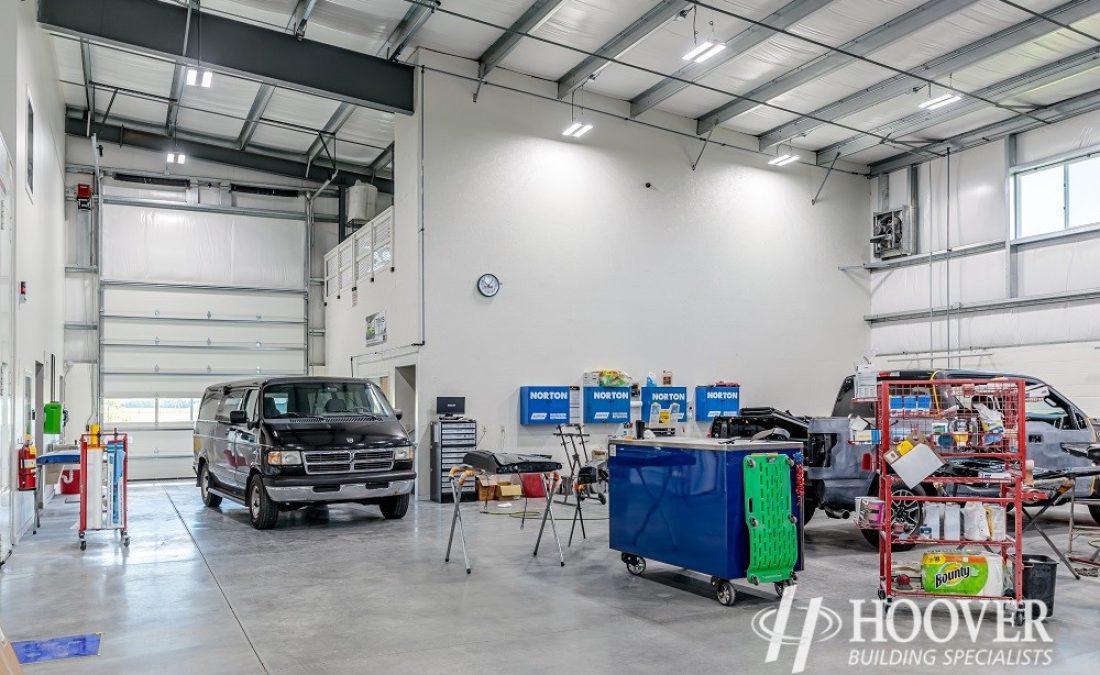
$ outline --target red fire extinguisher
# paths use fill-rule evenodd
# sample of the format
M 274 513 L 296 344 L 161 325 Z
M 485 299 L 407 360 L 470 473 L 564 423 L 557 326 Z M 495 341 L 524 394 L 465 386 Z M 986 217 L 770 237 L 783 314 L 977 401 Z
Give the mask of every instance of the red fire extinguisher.
M 18 491 L 32 491 L 36 489 L 36 458 L 37 452 L 35 446 L 28 440 L 26 440 L 18 452 Z

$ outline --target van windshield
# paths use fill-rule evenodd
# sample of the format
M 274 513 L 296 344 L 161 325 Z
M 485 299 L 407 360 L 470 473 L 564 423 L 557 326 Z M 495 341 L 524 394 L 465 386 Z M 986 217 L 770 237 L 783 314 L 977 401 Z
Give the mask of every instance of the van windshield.
M 385 398 L 378 390 L 369 384 L 356 382 L 300 382 L 271 385 L 263 390 L 263 419 L 274 419 L 308 417 L 324 417 L 367 416 L 381 419 L 392 416 L 392 410 Z

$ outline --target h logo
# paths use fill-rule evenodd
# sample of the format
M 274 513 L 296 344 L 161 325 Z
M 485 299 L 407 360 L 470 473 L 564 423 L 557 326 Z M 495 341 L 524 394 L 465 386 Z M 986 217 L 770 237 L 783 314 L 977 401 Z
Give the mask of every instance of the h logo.
M 752 629 L 760 637 L 769 642 L 765 663 L 777 662 L 782 645 L 797 645 L 792 673 L 796 674 L 804 671 L 812 641 L 824 641 L 833 637 L 840 631 L 842 622 L 838 614 L 822 605 L 822 597 L 811 598 L 806 609 L 806 615 L 800 635 L 787 635 L 787 628 L 794 602 L 797 586 L 786 587 L 778 609 L 772 608 L 762 610 L 755 615 L 752 621 Z M 822 624 L 819 631 L 818 624 Z

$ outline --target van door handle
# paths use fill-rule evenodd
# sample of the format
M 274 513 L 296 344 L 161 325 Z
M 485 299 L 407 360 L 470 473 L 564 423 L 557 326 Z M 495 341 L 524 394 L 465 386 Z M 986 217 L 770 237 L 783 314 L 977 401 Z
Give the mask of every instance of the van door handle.
M 1027 439 L 1028 444 L 1041 444 L 1043 441 L 1043 436 L 1040 434 L 1028 434 Z

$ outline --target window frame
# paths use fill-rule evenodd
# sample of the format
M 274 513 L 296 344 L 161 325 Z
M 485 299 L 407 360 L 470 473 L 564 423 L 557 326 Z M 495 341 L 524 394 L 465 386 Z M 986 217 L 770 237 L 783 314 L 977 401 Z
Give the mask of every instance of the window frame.
M 1100 230 L 1100 219 L 1078 225 L 1071 225 L 1071 198 L 1070 169 L 1072 165 L 1092 160 L 1100 162 L 1100 146 L 1094 146 L 1089 148 L 1010 168 L 1009 175 L 1009 182 L 1012 192 L 1012 221 L 1010 233 L 1012 241 L 1026 243 L 1070 236 L 1094 230 Z M 1056 167 L 1062 168 L 1062 228 L 1052 231 L 1026 235 L 1021 235 L 1022 222 L 1021 215 L 1022 200 L 1021 187 L 1021 177 Z
M 100 418 L 104 424 L 120 428 L 124 428 L 148 430 L 181 430 L 193 427 L 201 419 L 199 415 L 202 401 L 206 397 L 172 396 L 160 396 L 154 395 L 149 397 L 121 396 L 103 397 L 101 404 L 102 408 Z M 135 400 L 141 400 L 152 399 L 154 415 L 152 422 L 114 422 L 107 419 L 107 409 L 109 401 L 118 400 Z M 188 422 L 176 421 L 166 422 L 161 420 L 161 401 L 169 399 L 190 399 L 192 403 L 188 408 L 192 417 Z M 221 401 L 219 397 L 219 408 Z

